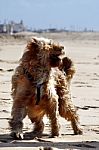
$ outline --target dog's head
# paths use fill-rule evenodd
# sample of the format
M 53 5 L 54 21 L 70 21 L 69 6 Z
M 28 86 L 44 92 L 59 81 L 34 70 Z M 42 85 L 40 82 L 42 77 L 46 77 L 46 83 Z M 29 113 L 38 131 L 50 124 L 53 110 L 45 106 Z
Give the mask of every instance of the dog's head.
M 50 67 L 57 67 L 59 66 L 62 59 L 62 57 L 64 54 L 64 47 L 58 44 L 55 44 L 52 40 L 43 38 L 35 38 L 35 37 L 28 43 L 27 47 L 27 51 L 25 52 L 28 52 L 29 57 L 36 62 L 37 61 L 41 66 L 46 65 Z
M 49 59 L 49 63 L 51 67 L 58 67 L 60 64 L 62 60 L 62 56 L 64 55 L 64 47 L 58 44 L 56 44 L 52 43 L 50 46 Z

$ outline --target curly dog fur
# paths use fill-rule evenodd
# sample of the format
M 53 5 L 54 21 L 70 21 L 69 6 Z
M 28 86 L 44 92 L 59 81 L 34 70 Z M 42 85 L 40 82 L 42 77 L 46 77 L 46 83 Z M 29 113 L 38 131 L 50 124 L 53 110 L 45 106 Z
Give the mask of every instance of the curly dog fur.
M 11 133 L 14 138 L 18 139 L 22 139 L 23 137 L 22 131 L 23 125 L 23 120 L 27 114 L 33 124 L 34 122 L 34 128 L 33 133 L 35 133 L 42 134 L 42 133 L 44 129 L 43 117 L 45 114 L 49 117 L 51 125 L 51 134 L 53 137 L 59 135 L 59 129 L 57 115 L 57 109 L 58 109 L 60 116 L 64 117 L 66 120 L 71 121 L 71 124 L 75 134 L 82 134 L 82 130 L 79 127 L 78 115 L 76 114 L 76 110 L 73 104 L 72 103 L 71 99 L 69 85 L 70 87 L 70 81 L 75 71 L 72 61 L 67 57 L 63 57 L 64 55 L 64 47 L 49 40 L 37 38 L 32 38 L 32 40 L 28 43 L 25 51 L 20 61 L 19 65 L 16 69 L 14 74 L 12 77 L 12 93 L 13 103 L 11 115 L 12 117 L 10 121 L 9 120 L 9 124 L 11 128 Z

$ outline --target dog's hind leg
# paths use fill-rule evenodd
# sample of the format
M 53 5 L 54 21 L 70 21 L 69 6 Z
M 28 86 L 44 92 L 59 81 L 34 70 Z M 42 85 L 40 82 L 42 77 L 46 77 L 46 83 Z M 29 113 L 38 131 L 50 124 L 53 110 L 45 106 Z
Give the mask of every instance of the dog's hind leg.
M 57 114 L 55 113 L 57 113 L 56 108 L 57 110 L 56 106 L 57 108 L 56 99 L 54 98 L 52 98 L 51 103 L 50 102 L 47 109 L 47 113 L 50 120 L 51 126 L 51 137 L 59 136 L 59 126 L 57 118 Z
M 39 119 L 39 120 L 34 122 L 34 127 L 33 134 L 38 135 L 36 136 L 41 136 L 43 132 L 44 128 L 44 124 L 43 119 Z
M 23 122 L 22 122 L 26 115 L 26 109 L 23 103 L 23 100 L 19 98 L 21 98 L 22 97 L 14 99 L 12 110 L 11 115 L 12 118 L 11 119 L 9 122 L 9 124 L 11 128 L 11 136 L 16 139 L 23 139 L 22 129 L 23 127 Z
M 43 117 L 45 113 L 44 109 L 41 109 L 43 108 L 39 105 L 34 105 L 36 104 L 32 105 L 28 105 L 27 110 L 27 114 L 29 118 L 33 124 L 33 131 L 31 133 L 31 138 L 33 134 L 33 136 L 41 136 L 43 132 L 44 128 L 44 126 Z M 35 100 L 32 101 L 35 102 Z
M 69 121 L 71 121 L 72 129 L 73 127 L 74 133 L 75 135 L 80 134 L 82 134 L 82 131 L 79 124 L 79 120 L 78 116 L 76 112 L 76 110 L 73 105 L 73 104 L 67 102 L 69 104 L 66 104 L 66 102 L 68 100 L 59 99 L 59 112 L 60 116 L 64 118 Z
M 82 134 L 82 131 L 80 127 L 79 126 L 79 120 L 78 116 L 76 112 L 76 109 L 73 104 L 71 100 L 71 98 L 70 91 L 69 91 L 67 83 L 65 78 L 61 76 L 59 82 L 60 80 L 60 84 L 58 84 L 57 88 L 56 86 L 57 92 L 57 93 L 59 97 L 58 102 L 59 100 L 59 112 L 60 116 L 64 118 L 69 121 L 71 121 L 71 124 L 74 131 L 74 134 Z

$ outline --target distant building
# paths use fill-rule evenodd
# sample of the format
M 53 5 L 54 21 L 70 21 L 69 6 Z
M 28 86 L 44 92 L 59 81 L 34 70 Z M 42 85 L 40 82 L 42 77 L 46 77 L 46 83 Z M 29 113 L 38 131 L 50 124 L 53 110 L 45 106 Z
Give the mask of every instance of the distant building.
M 5 33 L 6 31 L 6 26 L 4 24 L 0 24 L 0 33 Z
M 26 27 L 24 25 L 22 20 L 21 19 L 20 23 L 16 23 L 12 21 L 9 23 L 0 24 L 0 33 L 6 33 L 11 34 L 20 32 L 25 31 L 26 31 Z

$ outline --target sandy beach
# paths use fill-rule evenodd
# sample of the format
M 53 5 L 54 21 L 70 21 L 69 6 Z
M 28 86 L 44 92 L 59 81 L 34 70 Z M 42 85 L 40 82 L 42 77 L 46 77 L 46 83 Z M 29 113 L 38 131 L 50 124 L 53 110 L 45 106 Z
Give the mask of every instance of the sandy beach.
M 26 150 L 24 149 L 35 150 L 44 150 L 42 149 L 49 150 L 58 150 L 58 149 L 62 150 L 66 149 L 71 150 L 99 150 L 99 32 L 65 32 L 61 33 L 22 33 L 11 36 L 5 35 L 0 35 L 0 149 L 5 150 L 17 150 L 21 149 Z M 32 139 L 26 138 L 23 140 L 14 140 L 9 136 L 10 131 L 8 123 L 10 116 L 12 104 L 11 91 L 11 77 L 15 69 L 18 64 L 18 62 L 22 55 L 28 40 L 33 36 L 50 38 L 63 44 L 65 48 L 67 56 L 73 59 L 76 69 L 76 73 L 72 81 L 71 89 L 72 99 L 73 102 L 78 109 L 78 115 L 79 113 L 81 127 L 83 128 L 83 135 L 74 135 L 69 121 L 68 123 L 64 118 L 59 117 L 59 122 L 61 127 L 60 130 L 60 137 L 54 138 L 49 138 L 50 132 L 50 124 L 48 118 L 44 117 L 45 126 L 44 133 L 42 138 L 38 138 Z M 29 119 L 25 117 L 24 121 L 24 125 L 23 132 L 26 133 L 32 131 L 32 125 Z

